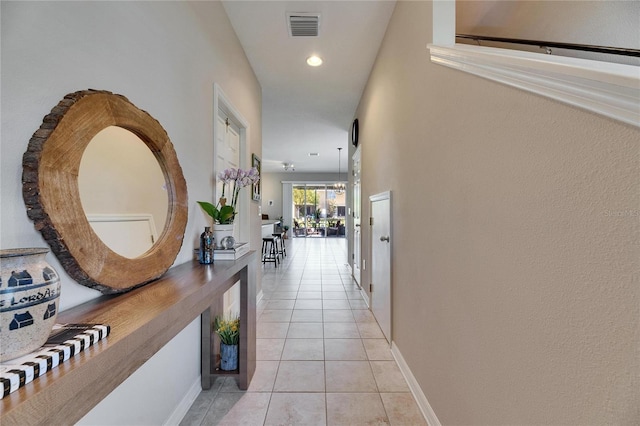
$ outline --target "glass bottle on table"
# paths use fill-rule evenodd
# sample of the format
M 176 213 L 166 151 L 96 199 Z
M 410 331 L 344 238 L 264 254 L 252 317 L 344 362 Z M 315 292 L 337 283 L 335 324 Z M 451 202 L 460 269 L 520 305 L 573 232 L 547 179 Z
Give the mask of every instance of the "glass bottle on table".
M 199 260 L 201 264 L 212 264 L 214 261 L 213 251 L 215 246 L 215 241 L 213 233 L 211 230 L 211 227 L 205 227 L 205 231 L 201 234 L 200 239 L 200 247 Z

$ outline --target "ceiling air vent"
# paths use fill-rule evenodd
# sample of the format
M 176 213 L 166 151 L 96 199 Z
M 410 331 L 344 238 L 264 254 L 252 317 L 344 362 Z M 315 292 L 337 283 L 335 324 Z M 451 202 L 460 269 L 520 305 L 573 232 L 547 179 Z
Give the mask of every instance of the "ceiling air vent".
M 317 37 L 319 34 L 319 25 L 320 15 L 316 13 L 287 13 L 287 18 L 289 34 L 292 37 Z

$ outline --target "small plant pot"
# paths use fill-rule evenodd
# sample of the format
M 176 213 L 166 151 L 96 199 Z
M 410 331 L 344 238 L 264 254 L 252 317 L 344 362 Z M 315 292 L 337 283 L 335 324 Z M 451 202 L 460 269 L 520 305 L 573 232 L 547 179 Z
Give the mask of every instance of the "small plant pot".
M 221 363 L 220 368 L 224 371 L 232 371 L 238 369 L 238 345 L 228 345 L 221 342 L 220 347 Z
M 234 224 L 233 223 L 224 225 L 218 224 L 214 224 L 213 232 L 215 240 L 216 248 L 221 249 L 225 248 L 221 244 L 223 239 L 228 236 L 233 236 L 234 230 Z

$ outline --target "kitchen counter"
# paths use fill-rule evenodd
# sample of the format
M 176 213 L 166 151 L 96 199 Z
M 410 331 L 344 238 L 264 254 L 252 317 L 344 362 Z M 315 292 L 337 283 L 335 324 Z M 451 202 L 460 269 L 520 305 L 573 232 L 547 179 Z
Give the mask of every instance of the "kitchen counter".
M 262 237 L 271 237 L 273 233 L 277 233 L 277 229 L 279 229 L 280 225 L 280 220 L 262 220 Z

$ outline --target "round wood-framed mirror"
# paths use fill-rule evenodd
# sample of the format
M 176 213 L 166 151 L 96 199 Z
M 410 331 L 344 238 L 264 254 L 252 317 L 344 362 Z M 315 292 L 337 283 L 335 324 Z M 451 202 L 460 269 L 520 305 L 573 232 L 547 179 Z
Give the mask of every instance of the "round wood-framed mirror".
M 87 90 L 69 94 L 62 99 L 43 120 L 42 124 L 32 137 L 23 158 L 23 194 L 28 216 L 43 236 L 69 275 L 83 285 L 97 289 L 106 294 L 125 292 L 159 278 L 173 263 L 182 245 L 188 214 L 186 183 L 173 146 L 166 132 L 157 120 L 122 96 L 105 91 Z M 78 175 L 83 152 L 94 136 L 109 126 L 117 126 L 132 132 L 142 140 L 155 156 L 165 177 L 168 205 L 166 221 L 157 241 L 143 254 L 135 258 L 123 257 L 109 248 L 93 230 L 85 214 L 80 198 Z

